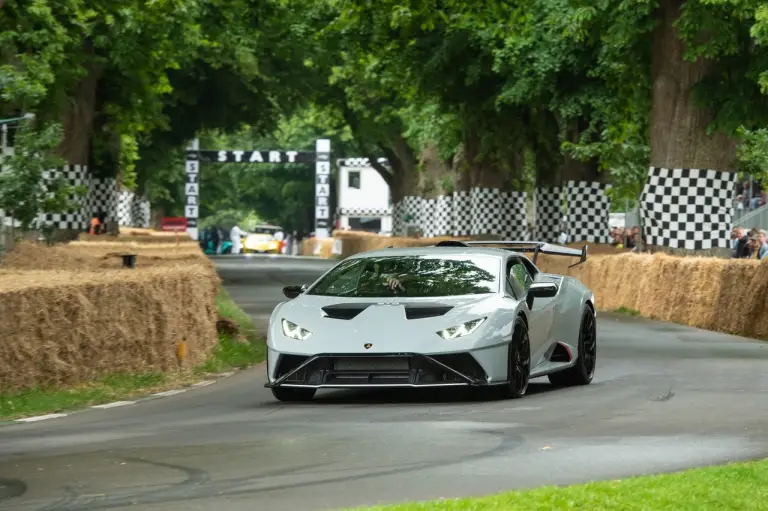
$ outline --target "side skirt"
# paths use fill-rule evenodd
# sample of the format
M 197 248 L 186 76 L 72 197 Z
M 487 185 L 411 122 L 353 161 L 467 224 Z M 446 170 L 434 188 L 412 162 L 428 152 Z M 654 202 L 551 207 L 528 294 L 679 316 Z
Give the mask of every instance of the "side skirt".
M 577 362 L 578 358 L 574 356 L 576 349 L 572 346 L 566 343 L 557 342 L 553 347 L 551 351 L 544 360 L 531 370 L 530 379 L 544 376 L 564 370 L 574 366 Z

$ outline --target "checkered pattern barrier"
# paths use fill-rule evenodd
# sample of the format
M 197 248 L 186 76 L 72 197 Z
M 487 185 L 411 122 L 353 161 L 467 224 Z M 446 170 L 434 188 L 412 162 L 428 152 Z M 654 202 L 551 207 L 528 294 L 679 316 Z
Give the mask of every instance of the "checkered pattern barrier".
M 471 233 L 472 217 L 472 208 L 471 195 L 469 191 L 462 190 L 453 192 L 453 223 L 452 227 L 454 236 L 469 236 Z
M 563 187 L 555 186 L 553 187 L 536 187 L 535 192 L 536 222 L 536 230 L 535 239 L 552 243 L 557 242 L 557 238 L 560 233 L 560 224 L 563 208 Z
M 732 199 L 737 174 L 704 169 L 674 169 L 651 167 L 640 199 L 640 212 L 647 244 L 692 250 L 706 250 L 716 248 L 729 248 L 733 211 Z
M 369 158 L 343 158 L 337 160 L 337 167 L 341 168 L 342 167 L 367 168 L 371 166 Z M 387 158 L 378 158 L 377 162 L 382 165 L 387 166 L 389 165 Z
M 68 197 L 69 201 L 75 206 L 71 211 L 65 213 L 47 214 L 41 215 L 41 220 L 44 225 L 50 225 L 55 228 L 59 229 L 80 230 L 86 228 L 90 217 L 86 208 L 87 204 L 86 198 L 77 196 L 73 194 Z M 70 186 L 83 186 L 88 187 L 90 177 L 86 165 L 68 165 L 60 169 L 52 171 L 47 171 L 43 173 L 43 180 L 59 179 L 63 178 Z
M 504 192 L 497 189 L 475 188 L 471 190 L 455 192 L 452 196 L 439 196 L 430 200 L 415 196 L 406 196 L 393 207 L 394 235 L 404 235 L 407 223 L 419 225 L 425 238 L 445 236 L 461 236 L 483 234 L 493 234 L 509 239 L 525 239 L 529 236 L 525 206 L 526 194 L 522 192 Z
M 566 188 L 567 213 L 569 242 L 576 242 L 583 241 L 597 243 L 608 243 L 611 201 L 606 192 L 612 185 L 593 181 L 568 181 Z
M 139 196 L 132 192 L 128 191 L 121 191 L 118 195 L 117 220 L 120 226 L 127 227 L 148 228 L 150 224 L 150 206 L 148 200 Z
M 118 188 L 116 179 L 112 178 L 92 178 L 88 193 L 86 207 L 90 215 L 97 214 L 102 212 L 106 214 L 106 222 L 113 222 L 117 220 L 118 200 Z
M 373 217 L 388 216 L 392 214 L 392 209 L 388 208 L 383 209 L 377 208 L 341 208 L 338 210 L 338 214 L 347 216 L 360 217 Z
M 119 220 L 121 226 L 148 227 L 150 223 L 150 204 L 144 199 L 130 198 L 130 192 L 118 193 L 116 180 L 92 178 L 86 165 L 67 165 L 59 169 L 43 172 L 44 181 L 62 177 L 72 186 L 84 186 L 88 191 L 86 197 L 69 196 L 75 206 L 73 210 L 65 213 L 51 214 L 42 214 L 39 219 L 41 223 L 58 229 L 87 230 L 92 215 L 104 211 L 107 215 L 109 221 Z M 0 126 L 0 156 L 11 156 L 16 148 L 11 146 L 7 131 Z M 6 222 L 10 219 L 0 210 L 0 222 Z M 4 169 L 0 165 L 0 173 Z
M 470 193 L 471 215 L 471 235 L 482 235 L 486 234 L 497 235 L 504 239 L 516 239 L 523 240 L 528 238 L 528 230 L 526 208 L 526 193 L 514 191 L 505 192 L 498 189 L 484 188 L 473 188 Z

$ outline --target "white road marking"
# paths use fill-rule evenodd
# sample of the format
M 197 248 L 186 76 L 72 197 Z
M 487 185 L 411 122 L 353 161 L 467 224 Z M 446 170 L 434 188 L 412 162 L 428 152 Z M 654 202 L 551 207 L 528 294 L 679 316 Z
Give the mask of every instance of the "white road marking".
M 151 396 L 162 397 L 170 396 L 186 392 L 186 389 L 172 389 L 174 390 L 170 390 L 153 394 Z
M 107 404 L 95 405 L 90 408 L 105 409 L 135 404 L 135 401 L 119 401 L 110 403 Z
M 223 378 L 229 377 L 236 373 L 234 372 L 236 371 L 232 371 L 228 372 L 220 373 L 219 376 Z
M 210 385 L 216 382 L 214 381 L 216 380 L 205 380 L 207 381 L 202 381 L 193 385 L 195 387 L 201 387 Z
M 35 422 L 50 419 L 62 417 L 66 417 L 68 414 L 58 413 L 49 414 L 38 416 L 19 419 L 16 419 L 16 422 Z

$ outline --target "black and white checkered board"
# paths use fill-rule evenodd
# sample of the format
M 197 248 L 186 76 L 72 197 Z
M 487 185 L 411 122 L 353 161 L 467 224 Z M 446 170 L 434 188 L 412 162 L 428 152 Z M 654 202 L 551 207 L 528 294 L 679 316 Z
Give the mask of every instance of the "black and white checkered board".
M 459 191 L 454 191 L 452 203 L 453 212 L 452 216 L 453 220 L 453 236 L 470 236 L 472 227 L 472 205 L 471 192 L 467 190 L 461 190 Z
M 371 167 L 369 158 L 343 158 L 337 160 L 337 167 L 362 168 L 367 168 Z M 384 166 L 389 166 L 388 160 L 385 158 L 378 158 L 377 161 L 380 164 Z
M 535 191 L 536 223 L 536 239 L 550 243 L 556 242 L 559 234 L 563 208 L 563 187 L 555 186 L 553 187 L 537 187 Z
M 389 208 L 382 209 L 372 208 L 340 208 L 337 213 L 340 215 L 355 217 L 377 217 L 388 216 L 392 214 L 392 210 Z
M 118 196 L 117 218 L 119 226 L 126 227 L 148 228 L 150 224 L 150 206 L 148 201 L 132 192 L 128 191 L 121 191 Z
M 498 236 L 504 239 L 512 239 L 523 240 L 529 238 L 526 209 L 526 193 L 515 191 L 506 192 L 493 188 L 472 188 L 471 193 L 471 235 L 482 235 L 489 234 Z
M 41 220 L 44 225 L 50 225 L 58 229 L 82 230 L 87 227 L 89 218 L 88 213 L 85 208 L 87 201 L 82 197 L 72 195 L 67 198 L 72 202 L 75 207 L 70 211 L 65 213 L 47 214 L 41 214 Z M 62 168 L 52 171 L 47 171 L 43 173 L 43 180 L 49 180 L 62 178 L 67 181 L 70 186 L 83 186 L 88 187 L 90 177 L 86 165 L 68 165 Z
M 737 173 L 701 169 L 672 169 L 651 167 L 640 200 L 640 213 L 647 244 L 692 250 L 706 250 L 714 248 L 729 248 L 733 209 L 732 200 Z
M 526 210 L 526 194 L 522 192 L 505 192 L 498 189 L 476 188 L 469 191 L 457 191 L 451 196 L 439 196 L 433 199 L 426 199 L 416 196 L 407 196 L 395 204 L 393 210 L 394 235 L 405 235 L 406 223 L 420 226 L 424 238 L 447 236 L 462 236 L 484 234 L 494 234 L 507 239 L 529 239 Z
M 91 215 L 102 213 L 106 214 L 106 222 L 113 222 L 117 220 L 118 200 L 118 188 L 116 179 L 112 178 L 93 178 L 90 185 L 86 204 L 87 212 Z
M 612 185 L 593 181 L 568 181 L 566 185 L 566 196 L 569 242 L 578 242 L 583 241 L 597 243 L 608 243 L 611 205 L 611 199 L 605 192 L 610 189 Z

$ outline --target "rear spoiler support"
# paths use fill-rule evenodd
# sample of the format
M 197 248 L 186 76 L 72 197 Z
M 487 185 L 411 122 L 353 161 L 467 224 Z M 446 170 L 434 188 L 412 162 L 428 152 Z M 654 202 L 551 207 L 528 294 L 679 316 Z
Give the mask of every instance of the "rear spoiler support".
M 571 257 L 579 257 L 579 262 L 570 265 L 569 268 L 582 264 L 587 260 L 587 245 L 584 245 L 581 250 L 575 249 L 568 247 L 543 242 L 529 241 L 467 241 L 450 240 L 439 242 L 435 247 L 448 246 L 466 247 L 479 246 L 495 246 L 513 251 L 533 253 L 532 261 L 535 265 L 539 254 L 564 256 Z

